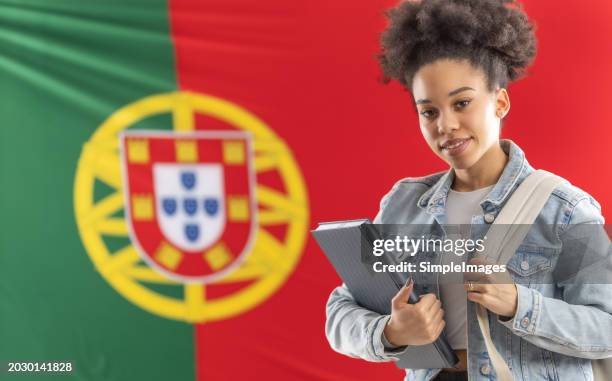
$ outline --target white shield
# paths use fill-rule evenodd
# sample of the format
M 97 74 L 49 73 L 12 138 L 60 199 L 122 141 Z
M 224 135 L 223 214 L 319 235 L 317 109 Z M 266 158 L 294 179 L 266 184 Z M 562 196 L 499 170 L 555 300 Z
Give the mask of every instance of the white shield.
M 200 252 L 217 242 L 225 228 L 226 222 L 224 180 L 223 164 L 153 164 L 153 170 L 157 219 L 162 232 L 169 241 L 182 250 L 194 252 Z

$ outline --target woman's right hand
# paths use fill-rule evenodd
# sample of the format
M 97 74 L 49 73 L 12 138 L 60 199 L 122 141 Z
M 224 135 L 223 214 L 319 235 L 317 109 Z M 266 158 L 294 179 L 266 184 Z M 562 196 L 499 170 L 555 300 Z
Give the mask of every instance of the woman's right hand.
M 437 339 L 441 333 L 445 325 L 445 321 L 443 320 L 444 312 L 441 307 L 441 303 L 433 293 L 422 295 L 417 303 L 413 304 L 408 303 L 409 296 L 412 291 L 414 283 L 411 278 L 410 283 L 401 288 L 392 300 L 392 309 L 391 318 L 384 330 L 384 334 L 390 344 L 395 346 L 416 345 L 423 345 L 431 343 Z

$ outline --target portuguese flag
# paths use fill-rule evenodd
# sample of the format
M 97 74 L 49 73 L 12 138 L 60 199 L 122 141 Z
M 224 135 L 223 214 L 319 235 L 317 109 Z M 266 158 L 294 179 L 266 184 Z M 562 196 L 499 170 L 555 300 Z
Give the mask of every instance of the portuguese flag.
M 343 356 L 330 349 L 324 335 L 325 301 L 339 280 L 309 236 L 309 230 L 322 221 L 375 216 L 380 198 L 398 178 L 446 169 L 423 143 L 408 95 L 396 85 L 381 86 L 375 57 L 384 20 L 381 12 L 394 1 L 356 1 L 140 0 L 2 0 L 0 4 L 0 338 L 1 380 L 21 377 L 7 372 L 7 362 L 71 362 L 71 373 L 52 373 L 60 379 L 89 380 L 400 380 L 404 373 L 390 364 L 373 364 Z M 608 151 L 612 115 L 599 88 L 567 77 L 581 65 L 609 84 L 610 45 L 601 37 L 610 35 L 608 3 L 570 5 L 559 11 L 557 1 L 530 1 L 527 9 L 539 22 L 542 51 L 531 77 L 513 87 L 513 110 L 503 133 L 523 146 L 533 164 L 562 175 L 592 193 L 604 206 L 610 204 L 609 180 L 599 177 L 612 169 L 601 153 Z M 571 92 L 590 95 L 572 99 L 571 113 L 529 112 L 534 104 L 563 105 Z M 570 19 L 582 36 L 555 26 L 552 13 Z M 588 124 L 588 134 L 576 140 L 574 130 Z M 33 372 L 21 379 L 47 379 L 48 374 Z M 581 51 L 569 61 L 565 52 Z M 596 107 L 597 113 L 582 112 Z

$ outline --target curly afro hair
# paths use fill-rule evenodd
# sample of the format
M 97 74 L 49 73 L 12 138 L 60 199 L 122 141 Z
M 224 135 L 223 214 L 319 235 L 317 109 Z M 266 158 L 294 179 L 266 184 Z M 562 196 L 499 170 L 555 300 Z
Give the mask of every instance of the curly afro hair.
M 519 4 L 514 0 L 407 0 L 386 12 L 390 24 L 381 36 L 381 51 L 378 57 L 383 71 L 383 79 L 385 83 L 392 79 L 396 79 L 410 91 L 414 76 L 420 67 L 441 58 L 454 59 L 466 59 L 475 67 L 482 69 L 486 75 L 489 92 L 498 87 L 506 87 L 508 83 L 521 77 L 527 67 L 534 59 L 536 51 L 535 25 L 530 22 Z

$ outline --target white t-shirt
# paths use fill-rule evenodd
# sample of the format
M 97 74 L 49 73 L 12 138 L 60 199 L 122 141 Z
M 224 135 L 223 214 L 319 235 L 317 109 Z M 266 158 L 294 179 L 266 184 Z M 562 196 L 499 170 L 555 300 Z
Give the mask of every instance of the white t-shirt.
M 444 319 L 446 323 L 445 331 L 449 343 L 453 349 L 467 349 L 467 292 L 463 285 L 463 273 L 450 272 L 446 274 L 440 274 L 439 283 L 440 298 L 445 315 Z M 450 189 L 446 203 L 446 209 L 447 225 L 463 225 L 459 236 L 453 237 L 449 235 L 449 239 L 469 238 L 472 215 L 482 214 L 480 203 L 493 187 L 494 185 L 469 192 L 458 192 Z M 467 255 L 459 256 L 452 254 L 442 254 L 442 264 L 449 264 L 454 263 L 459 264 L 467 259 Z

